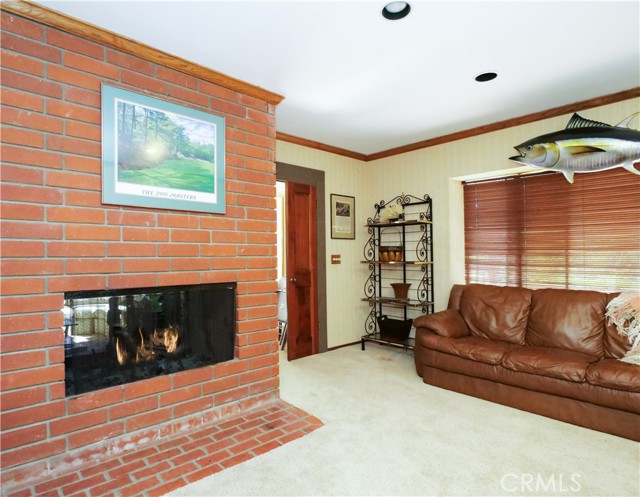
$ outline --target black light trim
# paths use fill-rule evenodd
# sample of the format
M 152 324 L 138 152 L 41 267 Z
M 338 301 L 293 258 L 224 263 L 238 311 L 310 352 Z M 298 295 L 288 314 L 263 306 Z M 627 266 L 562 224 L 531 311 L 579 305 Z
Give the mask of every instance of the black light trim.
M 409 14 L 411 10 L 411 5 L 407 2 L 391 2 L 385 6 L 382 10 L 382 14 L 386 19 L 391 20 L 397 20 L 401 19 L 405 17 Z M 396 12 L 388 10 L 388 7 L 394 3 L 403 3 L 405 4 L 404 8 Z
M 496 78 L 497 77 L 497 73 L 493 72 L 485 72 L 480 74 L 475 77 L 475 81 L 480 82 L 487 82 L 492 80 Z

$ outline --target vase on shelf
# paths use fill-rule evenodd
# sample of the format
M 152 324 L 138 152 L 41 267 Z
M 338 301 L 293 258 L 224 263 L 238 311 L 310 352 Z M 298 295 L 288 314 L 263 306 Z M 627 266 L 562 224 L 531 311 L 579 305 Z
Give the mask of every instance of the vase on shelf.
M 391 283 L 394 293 L 396 299 L 403 300 L 408 300 L 408 292 L 411 285 L 410 283 Z

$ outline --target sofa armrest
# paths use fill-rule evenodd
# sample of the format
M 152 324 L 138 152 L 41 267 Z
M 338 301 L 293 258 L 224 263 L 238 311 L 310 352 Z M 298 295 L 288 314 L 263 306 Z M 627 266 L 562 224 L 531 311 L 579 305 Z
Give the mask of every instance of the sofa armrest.
M 425 328 L 439 335 L 454 338 L 464 337 L 470 335 L 470 331 L 465 321 L 460 312 L 456 309 L 450 309 L 431 314 L 426 314 L 419 317 L 414 320 L 413 324 L 416 329 L 421 328 Z

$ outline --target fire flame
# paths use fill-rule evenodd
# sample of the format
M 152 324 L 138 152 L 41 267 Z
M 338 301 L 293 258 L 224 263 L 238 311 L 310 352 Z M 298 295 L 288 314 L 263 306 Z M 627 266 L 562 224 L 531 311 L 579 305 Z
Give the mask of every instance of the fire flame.
M 141 342 L 137 349 L 136 354 L 136 364 L 142 360 L 149 360 L 156 356 L 151 344 L 145 344 L 144 337 L 141 329 L 139 329 L 139 333 Z
M 172 353 L 176 351 L 179 334 L 178 330 L 172 326 L 159 331 L 155 329 L 151 337 L 151 341 L 156 345 L 165 348 L 168 353 Z
M 161 330 L 156 330 L 150 335 L 149 340 L 145 341 L 144 336 L 141 329 L 139 329 L 140 344 L 137 346 L 135 359 L 135 363 L 151 360 L 156 356 L 156 349 L 164 348 L 167 353 L 175 353 L 178 347 L 179 332 L 175 327 L 171 326 Z M 120 338 L 116 336 L 116 356 L 119 364 L 123 365 L 129 360 L 129 354 L 125 346 L 120 342 Z
M 171 328 L 166 329 L 164 335 L 164 342 L 167 352 L 171 353 L 175 352 L 177 348 L 177 344 L 179 336 L 178 332 L 175 328 L 169 327 Z
M 117 359 L 120 365 L 122 365 L 126 363 L 128 355 L 126 350 L 120 343 L 119 338 L 116 338 L 116 353 Z

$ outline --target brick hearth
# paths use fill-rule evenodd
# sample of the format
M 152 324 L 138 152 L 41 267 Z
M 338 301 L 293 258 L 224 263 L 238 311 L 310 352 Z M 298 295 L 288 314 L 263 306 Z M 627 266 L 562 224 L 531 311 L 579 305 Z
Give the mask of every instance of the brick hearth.
M 267 452 L 304 436 L 323 425 L 318 419 L 282 401 L 276 401 L 266 406 L 169 438 L 162 442 L 139 447 L 136 451 L 118 457 L 108 458 L 97 464 L 73 471 L 56 478 L 30 483 L 28 487 L 14 490 L 8 497 L 63 496 L 119 497 L 136 496 L 159 496 Z

